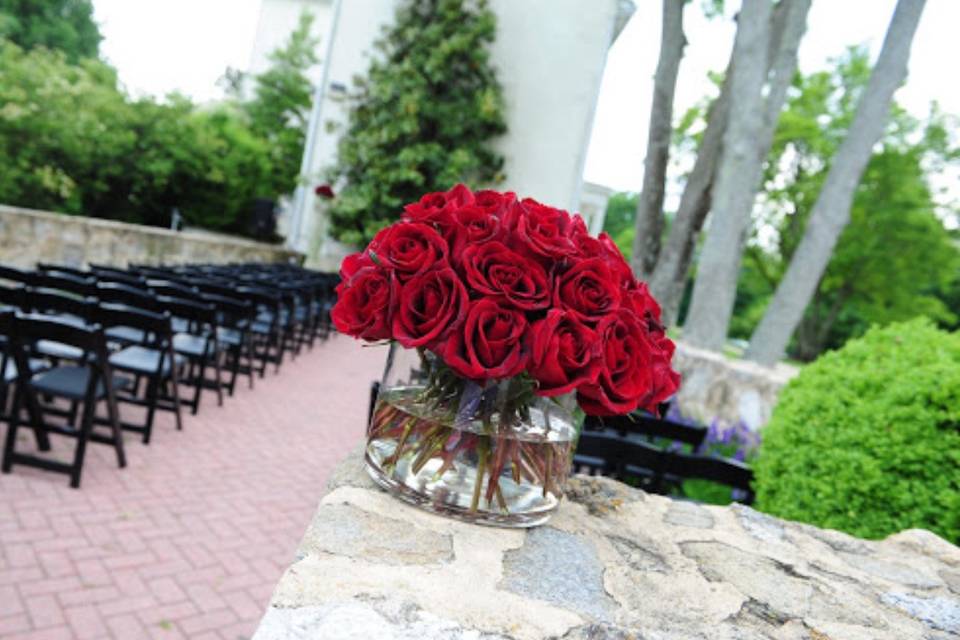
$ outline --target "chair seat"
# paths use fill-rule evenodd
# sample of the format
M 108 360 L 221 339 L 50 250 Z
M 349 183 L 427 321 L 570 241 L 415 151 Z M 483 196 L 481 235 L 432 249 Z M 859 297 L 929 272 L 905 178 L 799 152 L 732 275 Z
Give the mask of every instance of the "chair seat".
M 70 399 L 79 400 L 84 399 L 91 372 L 91 368 L 87 366 L 62 366 L 34 375 L 29 384 L 38 392 Z M 115 389 L 122 389 L 130 386 L 130 381 L 122 376 L 113 376 L 113 384 Z M 102 399 L 105 395 L 103 381 L 99 380 L 95 393 L 95 399 Z
M 220 342 L 230 346 L 238 346 L 242 344 L 242 335 L 240 331 L 235 329 L 220 327 L 218 330 L 218 338 Z
M 192 334 L 182 333 L 177 333 L 173 339 L 173 345 L 176 352 L 192 357 L 200 357 L 207 353 L 210 340 L 208 336 L 200 336 Z
M 272 325 L 267 322 L 263 322 L 258 320 L 254 322 L 251 326 L 251 331 L 256 334 L 261 335 L 271 335 L 274 333 L 274 329 Z
M 81 360 L 85 353 L 79 348 L 50 340 L 39 340 L 36 344 L 36 349 L 39 354 L 53 358 L 68 360 Z
M 153 374 L 157 372 L 161 357 L 164 356 L 161 374 L 166 375 L 170 373 L 170 361 L 169 357 L 157 350 L 141 346 L 130 346 L 110 356 L 109 361 L 112 366 L 119 370 L 145 374 Z M 184 362 L 185 358 L 175 354 L 174 360 L 178 366 Z
M 108 340 L 123 343 L 138 343 L 143 342 L 145 336 L 143 331 L 134 327 L 118 326 L 114 326 L 105 330 L 105 334 Z
M 8 359 L 3 372 L 3 384 L 11 384 L 18 376 L 18 371 L 16 363 L 13 359 Z M 31 372 L 37 372 L 49 366 L 49 365 L 46 361 L 38 359 L 31 359 L 29 362 Z
M 189 321 L 182 318 L 174 317 L 171 321 L 171 325 L 173 333 L 186 333 L 189 329 Z

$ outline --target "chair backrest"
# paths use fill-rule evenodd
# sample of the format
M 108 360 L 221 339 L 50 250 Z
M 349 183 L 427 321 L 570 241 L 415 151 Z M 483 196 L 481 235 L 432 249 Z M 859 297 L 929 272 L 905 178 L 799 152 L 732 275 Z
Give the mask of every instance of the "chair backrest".
M 0 265 L 0 280 L 4 280 L 15 283 L 26 285 L 33 285 L 37 278 L 37 274 L 33 272 L 27 271 L 12 267 Z
M 199 300 L 199 292 L 196 287 L 172 280 L 147 279 L 147 286 L 155 295 L 188 300 Z
M 86 323 L 90 321 L 96 305 L 94 300 L 90 298 L 81 298 L 62 295 L 56 292 L 48 290 L 27 288 L 23 295 L 23 310 L 44 315 L 63 315 L 72 316 Z
M 145 289 L 139 289 L 130 285 L 111 282 L 101 282 L 97 284 L 95 296 L 102 302 L 127 305 L 134 308 L 152 311 L 159 310 L 156 298 L 153 294 Z
M 96 358 L 84 358 L 84 362 L 93 366 L 101 371 L 106 367 L 107 357 L 106 338 L 100 325 L 90 325 L 82 327 L 64 323 L 48 316 L 22 315 L 14 318 L 11 339 L 15 360 L 20 371 L 30 371 L 29 360 L 33 344 L 40 340 L 50 340 L 80 349 L 86 354 L 93 354 Z
M 37 270 L 44 273 L 64 277 L 71 277 L 83 279 L 87 279 L 91 277 L 91 273 L 77 268 L 61 265 L 41 262 L 37 264 Z
M 282 304 L 282 298 L 279 292 L 258 287 L 242 286 L 236 288 L 236 294 L 238 298 L 250 300 L 258 309 L 269 311 L 272 315 L 272 325 L 279 325 L 279 314 Z
M 106 303 L 99 305 L 93 313 L 93 320 L 105 329 L 113 327 L 130 327 L 142 331 L 144 335 L 144 345 L 160 347 L 168 344 L 172 338 L 171 317 L 168 312 L 158 313 L 126 306 Z
M 0 285 L 0 307 L 6 307 L 6 310 L 18 310 L 23 309 L 25 297 L 25 289 L 23 286 L 11 287 L 7 287 Z
M 217 321 L 215 308 L 212 304 L 185 299 L 158 295 L 157 300 L 159 308 L 170 313 L 172 316 L 180 318 L 189 322 L 191 332 L 200 333 L 206 329 L 215 327 Z
M 34 281 L 32 286 L 37 289 L 41 288 L 53 291 L 60 291 L 80 296 L 89 296 L 95 293 L 96 286 L 95 281 L 91 278 L 83 278 L 68 274 L 63 274 L 39 273 Z
M 218 316 L 218 324 L 225 327 L 235 328 L 241 325 L 244 321 L 248 321 L 254 317 L 255 311 L 253 303 L 248 300 L 241 300 L 231 297 L 209 293 L 201 293 L 201 301 L 214 305 Z
M 754 475 L 752 469 L 746 464 L 737 460 L 697 454 L 673 453 L 669 452 L 664 461 L 664 473 L 670 475 L 686 479 L 694 478 L 707 480 L 739 490 L 744 495 L 736 500 L 750 505 L 755 497 L 752 487 Z
M 118 283 L 139 288 L 146 288 L 146 279 L 139 275 L 112 269 L 103 269 L 96 267 L 92 267 L 91 269 L 98 283 Z
M 610 431 L 615 432 L 622 436 L 629 434 L 636 434 L 651 439 L 660 438 L 691 445 L 693 449 L 697 449 L 703 442 L 709 429 L 705 426 L 686 424 L 667 419 L 658 418 L 639 412 L 621 416 L 605 417 L 587 416 L 584 422 L 584 431 Z

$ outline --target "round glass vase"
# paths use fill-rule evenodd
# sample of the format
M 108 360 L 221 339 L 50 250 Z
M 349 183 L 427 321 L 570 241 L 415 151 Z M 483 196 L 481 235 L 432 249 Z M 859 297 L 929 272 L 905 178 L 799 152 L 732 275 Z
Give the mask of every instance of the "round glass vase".
M 426 510 L 475 523 L 509 527 L 530 527 L 546 522 L 559 504 L 570 469 L 572 453 L 578 433 L 574 394 L 552 398 L 534 396 L 532 381 L 522 376 L 500 381 L 491 381 L 482 385 L 456 375 L 431 353 L 405 349 L 394 344 L 390 348 L 385 373 L 367 433 L 366 466 L 371 477 L 394 496 Z

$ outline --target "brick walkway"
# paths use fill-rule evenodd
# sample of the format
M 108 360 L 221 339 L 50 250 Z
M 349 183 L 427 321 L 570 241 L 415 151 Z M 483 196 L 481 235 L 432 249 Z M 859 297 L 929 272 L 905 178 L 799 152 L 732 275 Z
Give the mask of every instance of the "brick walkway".
M 198 416 L 185 416 L 184 432 L 176 433 L 170 413 L 160 412 L 151 445 L 144 447 L 133 434 L 126 437 L 128 468 L 119 470 L 111 448 L 91 444 L 80 490 L 69 490 L 67 476 L 20 467 L 0 477 L 0 639 L 81 638 L 249 639 L 285 566 L 290 562 L 333 464 L 362 438 L 370 381 L 380 376 L 385 349 L 364 347 L 341 335 L 284 364 L 278 375 L 271 372 L 250 392 L 242 378 L 235 396 L 218 409 L 213 394 L 207 393 Z M 73 441 L 53 437 L 55 451 L 72 451 Z M 32 446 L 32 434 L 23 433 L 23 444 Z

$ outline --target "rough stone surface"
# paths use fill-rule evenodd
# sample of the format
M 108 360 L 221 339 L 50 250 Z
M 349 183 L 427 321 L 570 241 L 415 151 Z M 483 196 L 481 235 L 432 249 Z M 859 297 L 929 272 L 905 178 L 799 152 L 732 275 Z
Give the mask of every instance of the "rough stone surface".
M 742 421 L 752 428 L 757 429 L 769 421 L 780 390 L 799 370 L 783 363 L 771 368 L 747 361 L 730 359 L 719 353 L 693 347 L 678 341 L 673 363 L 675 369 L 683 376 L 683 383 L 677 397 L 679 405 L 685 414 L 702 422 L 709 422 L 716 418 L 728 424 Z
M 0 264 L 32 269 L 39 261 L 78 267 L 92 263 L 124 266 L 132 262 L 144 264 L 175 264 L 193 262 L 216 263 L 247 261 L 276 262 L 301 256 L 282 247 L 224 235 L 195 231 L 174 232 L 170 230 L 103 219 L 90 218 L 0 205 Z
M 880 541 L 861 540 L 842 533 L 776 519 L 742 506 L 729 508 L 695 505 L 646 494 L 604 478 L 573 477 L 568 497 L 548 525 L 527 531 L 485 528 L 438 517 L 405 505 L 377 488 L 363 472 L 362 451 L 357 449 L 334 473 L 295 561 L 278 585 L 255 639 L 352 638 L 519 640 L 943 640 L 960 636 L 960 549 L 929 532 L 911 529 Z

